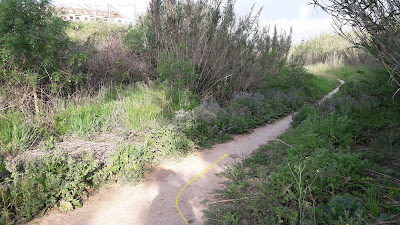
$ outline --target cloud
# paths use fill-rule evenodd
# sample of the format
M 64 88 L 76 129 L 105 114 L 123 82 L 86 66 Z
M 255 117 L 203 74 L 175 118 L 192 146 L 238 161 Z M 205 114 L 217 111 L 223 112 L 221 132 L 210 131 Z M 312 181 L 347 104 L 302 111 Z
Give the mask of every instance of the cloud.
M 306 38 L 312 37 L 324 32 L 332 32 L 333 30 L 331 24 L 332 20 L 331 17 L 325 14 L 318 14 L 321 12 L 315 11 L 311 6 L 303 5 L 299 8 L 299 16 L 296 18 L 290 18 L 292 19 L 285 18 L 274 20 L 263 20 L 259 22 L 263 25 L 272 25 L 276 24 L 278 28 L 283 29 L 289 31 L 291 26 L 293 30 L 293 43 L 296 44 L 300 43 L 304 39 L 308 39 Z

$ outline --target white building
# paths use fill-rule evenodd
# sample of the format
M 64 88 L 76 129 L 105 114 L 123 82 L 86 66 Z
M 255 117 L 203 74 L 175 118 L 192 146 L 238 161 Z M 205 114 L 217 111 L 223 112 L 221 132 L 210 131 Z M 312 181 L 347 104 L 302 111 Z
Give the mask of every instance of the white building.
M 80 22 L 78 21 L 85 22 L 103 21 L 108 22 L 109 18 L 111 23 L 119 23 L 126 24 L 130 22 L 130 20 L 126 19 L 118 13 L 114 11 L 102 10 L 94 10 L 78 8 L 66 7 L 57 7 L 58 12 L 59 10 L 60 15 L 64 20 L 69 21 Z

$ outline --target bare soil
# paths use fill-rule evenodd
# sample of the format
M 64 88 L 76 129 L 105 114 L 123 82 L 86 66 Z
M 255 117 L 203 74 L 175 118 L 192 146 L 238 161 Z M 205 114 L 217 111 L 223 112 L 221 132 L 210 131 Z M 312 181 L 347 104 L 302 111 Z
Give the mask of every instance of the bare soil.
M 128 224 L 159 225 L 173 225 L 186 224 L 177 210 L 175 202 L 177 195 L 184 186 L 205 169 L 225 154 L 228 155 L 190 184 L 180 195 L 178 203 L 182 213 L 190 224 L 203 224 L 206 220 L 203 216 L 202 210 L 207 209 L 207 203 L 203 203 L 205 199 L 212 201 L 215 197 L 215 191 L 224 187 L 224 178 L 217 175 L 227 167 L 236 163 L 247 157 L 256 149 L 284 133 L 290 126 L 292 114 L 273 123 L 256 129 L 249 134 L 235 136 L 233 141 L 216 145 L 209 149 L 194 152 L 180 161 L 168 160 L 155 167 L 151 173 L 145 174 L 145 180 L 136 185 L 124 184 L 109 184 L 104 186 L 95 194 L 87 200 L 82 208 L 78 208 L 73 211 L 63 213 L 57 210 L 50 210 L 45 216 L 33 220 L 29 224 L 53 225 L 57 224 L 112 225 Z M 326 96 L 330 96 L 338 91 L 338 88 Z

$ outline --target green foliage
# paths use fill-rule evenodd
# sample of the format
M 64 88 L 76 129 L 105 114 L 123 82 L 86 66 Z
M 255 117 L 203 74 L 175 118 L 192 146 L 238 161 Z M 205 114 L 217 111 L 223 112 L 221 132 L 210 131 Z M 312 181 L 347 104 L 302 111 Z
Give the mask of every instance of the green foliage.
M 130 25 L 127 32 L 124 36 L 124 44 L 131 49 L 135 51 L 142 52 L 146 50 L 145 41 L 145 32 L 143 27 L 138 25 L 133 26 L 131 25 Z
M 155 124 L 151 126 L 150 131 L 144 136 L 145 140 L 145 145 L 156 155 L 160 155 L 166 157 L 172 155 L 183 155 L 187 153 L 195 147 L 193 141 L 187 137 L 184 133 L 180 132 L 175 125 L 171 124 Z
M 73 133 L 81 137 L 89 134 L 95 131 L 107 130 L 110 126 L 113 109 L 113 103 L 108 103 L 102 104 L 96 103 L 98 104 L 89 104 L 78 107 L 73 105 L 69 106 L 64 110 L 57 113 L 54 118 L 55 122 L 55 131 L 60 135 L 68 133 Z
M 189 64 L 188 59 L 179 59 L 176 55 L 172 55 L 171 53 L 164 52 L 158 61 L 158 71 L 161 81 L 166 81 L 173 84 L 178 88 L 183 88 L 191 86 L 198 82 L 197 80 L 198 76 L 195 72 L 193 68 Z M 179 46 L 179 48 L 185 49 L 187 47 Z
M 392 118 L 398 118 L 399 112 L 392 111 L 400 104 L 391 99 L 393 89 L 387 88 L 386 82 L 389 75 L 381 70 L 370 71 L 363 70 L 362 74 L 344 75 L 347 79 L 340 92 L 320 105 L 307 105 L 294 116 L 291 130 L 280 137 L 283 143 L 275 141 L 253 153 L 251 157 L 223 174 L 232 180 L 222 193 L 224 198 L 239 200 L 221 205 L 211 207 L 208 216 L 212 225 L 214 220 L 229 225 L 231 218 L 251 224 L 362 224 L 390 219 L 383 214 L 390 214 L 394 219 L 399 212 L 396 202 L 400 200 L 397 189 L 400 169 L 397 165 L 399 154 L 399 136 L 394 134 L 400 131 L 398 122 L 393 122 Z M 223 212 L 233 216 L 226 218 L 216 212 Z M 367 214 L 374 215 L 370 218 Z
M 177 132 L 175 127 L 172 125 L 166 125 L 154 124 L 144 136 L 142 143 L 135 145 L 125 145 L 113 152 L 111 161 L 105 168 L 104 172 L 106 176 L 117 177 L 122 177 L 130 181 L 136 181 L 143 176 L 143 174 L 147 167 L 155 161 L 155 156 L 160 156 L 167 157 L 173 155 L 181 155 L 185 154 L 190 150 L 194 148 L 193 142 L 187 138 L 184 134 Z
M 128 145 L 124 146 L 112 153 L 112 159 L 110 164 L 108 164 L 105 170 L 109 176 L 122 176 L 131 181 L 142 177 L 143 173 L 145 169 L 145 164 L 151 163 L 153 159 L 153 154 L 151 150 L 145 146 L 139 146 Z
M 316 73 L 310 73 L 306 71 L 301 67 L 297 67 L 296 65 L 292 65 L 282 69 L 276 76 L 267 77 L 266 81 L 267 83 L 266 88 L 277 87 L 280 89 L 289 89 L 295 87 L 302 90 L 306 95 L 310 97 L 315 101 L 321 98 L 325 94 L 329 93 L 333 89 L 338 86 L 338 82 L 335 78 L 331 77 L 323 77 Z
M 9 176 L 5 177 L 4 181 L 0 185 L 0 203 L 3 207 L 1 214 L 4 223 L 9 223 L 18 220 L 27 221 L 37 214 L 41 210 L 50 208 L 58 204 L 65 210 L 67 205 L 70 207 L 80 207 L 85 194 L 84 191 L 92 185 L 94 173 L 98 167 L 98 165 L 89 154 L 84 154 L 80 160 L 76 160 L 68 156 L 66 152 L 58 151 L 52 152 L 49 149 L 49 154 L 45 154 L 38 160 L 30 160 L 23 168 L 15 167 Z
M 319 224 L 333 224 L 337 225 L 344 224 L 359 224 L 357 225 L 365 224 L 364 220 L 362 219 L 365 215 L 365 211 L 361 203 L 356 201 L 354 197 L 348 194 L 345 195 L 341 196 L 333 197 L 328 201 L 326 205 L 323 205 L 318 208 L 319 213 L 322 217 L 317 219 L 319 219 Z
M 18 78 L 13 77 L 12 80 L 18 80 L 34 85 L 46 83 L 50 83 L 53 78 L 53 73 L 60 69 L 65 60 L 61 52 L 69 48 L 70 42 L 68 37 L 64 31 L 66 24 L 61 18 L 54 16 L 54 12 L 49 6 L 49 1 L 45 0 L 39 1 L 30 0 L 26 1 L 20 0 L 5 0 L 0 2 L 0 41 L 1 57 L 3 66 L 2 77 L 7 79 L 7 73 L 14 73 L 13 76 L 18 75 Z

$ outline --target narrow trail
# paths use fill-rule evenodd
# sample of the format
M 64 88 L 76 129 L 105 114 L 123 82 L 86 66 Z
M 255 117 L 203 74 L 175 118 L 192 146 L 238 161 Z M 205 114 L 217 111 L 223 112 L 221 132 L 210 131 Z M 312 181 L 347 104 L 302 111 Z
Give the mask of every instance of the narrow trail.
M 253 130 L 250 134 L 236 135 L 233 141 L 215 145 L 210 149 L 193 152 L 181 161 L 167 161 L 158 166 L 150 173 L 145 175 L 145 180 L 134 186 L 126 184 L 117 184 L 107 185 L 101 188 L 98 193 L 92 196 L 85 202 L 83 207 L 67 213 L 62 213 L 55 210 L 50 211 L 43 217 L 33 220 L 29 224 L 53 225 L 57 224 L 108 225 L 120 225 L 124 224 L 135 225 L 182 225 L 186 224 L 180 215 L 175 204 L 176 197 L 180 190 L 192 179 L 225 154 L 229 155 L 212 167 L 195 180 L 181 193 L 178 203 L 183 215 L 190 224 L 204 224 L 205 220 L 202 211 L 208 207 L 202 203 L 204 199 L 213 200 L 215 191 L 224 187 L 224 178 L 217 175 L 227 167 L 234 164 L 249 156 L 255 150 L 267 142 L 275 139 L 289 128 L 293 115 L 289 115 L 271 124 Z M 340 86 L 324 97 L 325 99 L 330 97 L 339 90 Z

